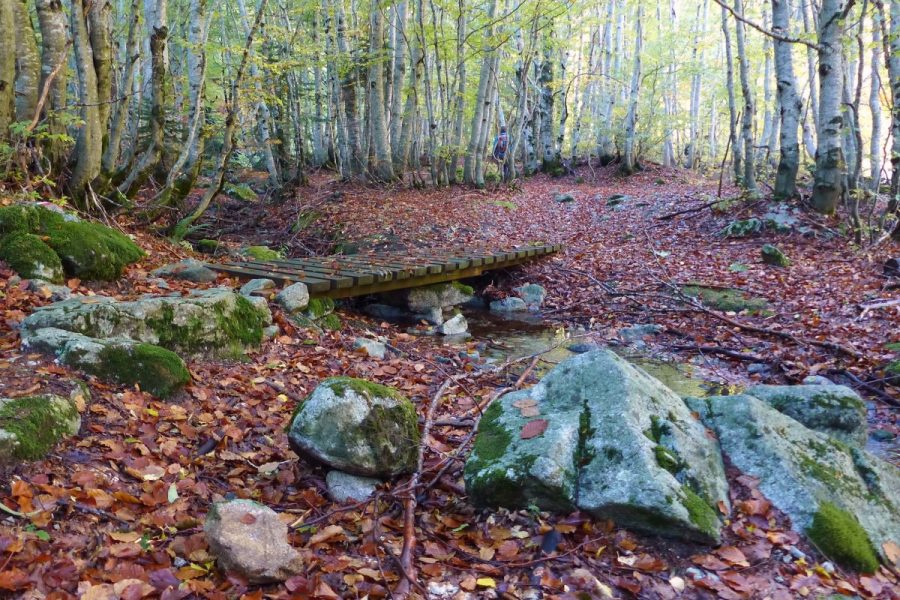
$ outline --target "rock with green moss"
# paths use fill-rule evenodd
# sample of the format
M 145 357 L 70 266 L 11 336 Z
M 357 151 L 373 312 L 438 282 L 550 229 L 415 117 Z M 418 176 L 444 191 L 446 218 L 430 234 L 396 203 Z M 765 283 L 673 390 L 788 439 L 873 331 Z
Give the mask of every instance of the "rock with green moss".
M 295 314 L 300 312 L 307 308 L 310 298 L 307 286 L 303 283 L 297 282 L 286 287 L 277 293 L 275 297 L 275 302 L 281 306 L 284 310 L 290 314 Z
M 131 386 L 137 384 L 141 389 L 161 398 L 168 398 L 190 382 L 190 374 L 181 358 L 173 352 L 160 347 L 123 338 L 98 339 L 55 328 L 43 328 L 30 335 L 23 344 L 30 350 L 54 355 L 59 363 L 98 377 L 102 380 Z
M 411 472 L 416 468 L 417 454 L 420 436 L 416 411 L 411 401 L 392 388 L 350 377 L 336 377 L 324 380 L 298 407 L 288 428 L 288 437 L 291 448 L 299 455 L 347 473 L 364 476 L 385 478 Z
M 67 275 L 87 280 L 114 280 L 121 276 L 124 267 L 139 260 L 144 253 L 130 238 L 118 231 L 100 224 L 70 218 L 65 214 L 34 204 L 0 207 L 0 236 L 7 236 L 13 232 L 30 233 L 38 236 L 58 256 Z
M 166 265 L 152 271 L 152 276 L 183 280 L 198 283 L 206 283 L 215 281 L 218 275 L 204 263 L 195 259 L 189 258 L 178 262 Z
M 207 290 L 195 290 L 183 297 L 149 297 L 123 303 L 104 296 L 77 297 L 38 308 L 21 323 L 21 336 L 24 344 L 41 328 L 57 328 L 100 339 L 120 337 L 159 346 L 186 356 L 210 355 L 224 357 L 232 357 L 242 354 L 246 348 L 259 345 L 263 338 L 263 329 L 271 323 L 271 314 L 265 304 L 257 307 L 248 299 L 225 288 L 214 288 Z
M 278 260 L 282 258 L 282 254 L 281 253 L 266 246 L 250 246 L 242 249 L 241 253 L 257 260 L 265 261 Z
M 22 277 L 28 279 L 39 279 L 58 284 L 64 280 L 64 273 L 62 263 L 59 257 L 41 238 L 33 234 L 20 231 L 16 231 L 0 239 L 0 260 L 5 262 Z
M 741 472 L 759 479 L 759 490 L 780 510 L 789 516 L 797 531 L 805 532 L 828 557 L 850 568 L 870 565 L 867 548 L 873 548 L 885 561 L 889 558 L 884 548 L 900 543 L 900 469 L 867 452 L 815 431 L 753 396 L 739 395 L 686 400 L 718 437 L 723 451 Z
M 577 509 L 599 518 L 615 520 L 619 525 L 655 534 L 708 543 L 719 541 L 721 520 L 717 504 L 728 505 L 728 488 L 718 447 L 679 397 L 662 383 L 606 349 L 581 354 L 562 363 L 531 389 L 504 395 L 492 404 L 480 422 L 474 449 L 465 467 L 466 490 L 475 505 L 525 508 L 532 504 L 549 511 L 566 512 Z
M 729 289 L 713 288 L 697 285 L 687 285 L 680 289 L 688 297 L 697 299 L 705 306 L 726 312 L 746 312 L 750 314 L 761 314 L 769 308 L 768 302 L 765 298 L 757 297 L 738 289 Z
M 13 398 L 0 398 L 0 465 L 27 460 L 36 460 L 42 458 L 64 437 L 77 434 L 81 424 L 81 419 L 75 404 L 71 399 L 52 394 Z
M 763 263 L 770 265 L 782 267 L 787 267 L 790 265 L 790 261 L 786 255 L 782 251 L 772 244 L 766 244 L 761 249 L 761 255 Z
M 745 393 L 764 401 L 777 410 L 797 420 L 809 428 L 837 438 L 853 446 L 865 447 L 867 440 L 867 428 L 866 407 L 861 397 L 853 390 L 845 386 L 829 384 L 784 386 L 774 385 L 758 385 L 747 389 Z

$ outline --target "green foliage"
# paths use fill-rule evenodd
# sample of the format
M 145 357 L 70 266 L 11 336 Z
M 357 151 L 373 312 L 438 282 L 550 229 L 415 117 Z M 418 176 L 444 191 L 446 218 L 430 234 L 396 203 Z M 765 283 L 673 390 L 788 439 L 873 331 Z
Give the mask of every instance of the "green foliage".
M 807 532 L 810 539 L 822 553 L 842 566 L 863 573 L 873 573 L 878 569 L 879 563 L 876 553 L 868 536 L 856 518 L 845 510 L 829 502 L 822 502 Z

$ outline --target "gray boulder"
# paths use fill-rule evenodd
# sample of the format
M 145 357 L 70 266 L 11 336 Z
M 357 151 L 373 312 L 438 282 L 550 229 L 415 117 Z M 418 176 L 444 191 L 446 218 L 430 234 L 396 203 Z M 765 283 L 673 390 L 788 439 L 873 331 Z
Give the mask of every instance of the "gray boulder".
M 553 198 L 555 202 L 560 203 L 569 203 L 577 201 L 573 192 L 559 192 L 555 193 Z
M 386 346 L 384 343 L 374 340 L 359 337 L 354 340 L 354 349 L 361 350 L 370 357 L 378 359 L 384 359 L 386 354 Z
M 361 502 L 370 498 L 374 493 L 381 481 L 376 479 L 358 476 L 335 470 L 327 472 L 326 479 L 326 483 L 329 497 L 334 501 L 342 503 L 347 502 Z
M 276 286 L 273 280 L 265 278 L 257 278 L 249 281 L 242 286 L 239 291 L 240 294 L 246 296 L 260 296 L 267 297 L 274 291 Z
M 761 249 L 761 256 L 763 263 L 770 265 L 782 267 L 787 267 L 791 264 L 789 259 L 782 251 L 772 244 L 765 244 Z
M 489 306 L 491 311 L 503 313 L 520 312 L 527 311 L 527 304 L 520 298 L 510 296 L 499 300 L 492 301 Z
M 809 428 L 837 438 L 846 443 L 859 447 L 864 447 L 867 441 L 867 424 L 865 403 L 855 391 L 845 386 L 830 384 L 792 385 L 757 385 L 746 390 L 746 394 L 760 399 L 779 411 L 797 420 Z
M 468 330 L 468 324 L 463 314 L 457 314 L 457 315 L 446 321 L 437 328 L 438 333 L 445 336 L 458 335 L 465 334 Z
M 415 405 L 394 389 L 367 381 L 348 377 L 336 377 L 323 380 L 299 406 L 288 429 L 288 437 L 291 448 L 299 455 L 351 474 L 385 478 L 411 472 L 415 469 L 420 436 Z
M 286 287 L 276 294 L 275 301 L 287 312 L 291 314 L 297 313 L 307 308 L 310 301 L 307 285 L 299 282 Z
M 470 300 L 474 294 L 474 290 L 469 286 L 456 281 L 447 283 L 442 283 L 392 292 L 383 296 L 388 304 L 405 307 L 412 313 L 428 313 L 436 309 L 444 309 L 462 304 Z
M 739 395 L 686 400 L 717 435 L 723 451 L 734 465 L 744 473 L 759 479 L 759 488 L 776 507 L 790 517 L 793 527 L 809 536 L 817 548 L 833 560 L 856 570 L 871 572 L 877 568 L 876 552 L 885 560 L 889 544 L 900 544 L 900 470 L 863 450 L 851 447 L 833 438 L 812 430 L 753 396 Z
M 657 324 L 637 324 L 622 328 L 618 332 L 619 335 L 626 344 L 630 344 L 642 340 L 646 337 L 661 333 L 666 328 Z
M 425 321 L 434 325 L 439 325 L 443 323 L 443 311 L 441 307 L 436 307 L 418 312 L 414 312 L 401 307 L 379 303 L 366 305 L 362 310 L 371 317 L 392 321 L 414 322 Z
M 43 458 L 62 438 L 77 434 L 82 423 L 74 400 L 53 394 L 45 394 L 13 398 L 0 398 L 0 465 Z
M 123 338 L 160 346 L 183 355 L 197 355 L 232 356 L 242 353 L 247 347 L 259 345 L 263 337 L 263 328 L 272 321 L 268 308 L 254 306 L 248 299 L 223 288 L 196 290 L 187 296 L 164 297 L 152 296 L 122 303 L 106 296 L 77 297 L 38 308 L 21 323 L 21 337 L 24 345 L 41 329 L 54 328 L 82 334 L 94 338 Z
M 566 360 L 531 389 L 504 395 L 491 405 L 480 422 L 474 449 L 465 467 L 466 490 L 475 505 L 525 508 L 532 504 L 546 510 L 566 512 L 578 509 L 598 518 L 611 518 L 623 527 L 705 543 L 718 542 L 721 523 L 718 505 L 728 503 L 727 485 L 718 447 L 678 396 L 655 379 L 608 350 L 596 350 Z
M 540 308 L 543 304 L 546 297 L 546 291 L 544 287 L 537 284 L 529 283 L 518 287 L 513 290 L 526 304 L 528 308 Z
M 166 265 L 152 271 L 152 275 L 159 277 L 177 279 L 198 283 L 214 282 L 217 278 L 217 273 L 207 267 L 206 263 L 189 258 L 179 262 Z
M 98 377 L 102 380 L 131 386 L 137 384 L 141 389 L 161 398 L 167 398 L 178 391 L 190 382 L 190 374 L 182 359 L 175 353 L 161 347 L 124 338 L 97 339 L 56 328 L 42 328 L 23 341 L 23 346 L 29 350 L 54 355 L 59 363 Z
M 220 568 L 240 574 L 253 584 L 280 582 L 305 572 L 300 553 L 288 543 L 288 525 L 279 519 L 278 514 L 270 508 L 250 500 L 241 499 L 215 503 L 211 506 L 204 524 L 204 532 L 212 554 L 216 557 Z

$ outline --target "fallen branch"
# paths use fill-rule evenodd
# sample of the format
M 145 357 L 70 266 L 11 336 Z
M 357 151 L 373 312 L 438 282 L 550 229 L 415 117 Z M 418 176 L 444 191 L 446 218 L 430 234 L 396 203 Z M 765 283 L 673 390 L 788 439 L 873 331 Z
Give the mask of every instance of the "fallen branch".
M 877 387 L 868 382 L 861 379 L 847 369 L 833 369 L 828 372 L 845 376 L 852 380 L 856 385 L 871 393 L 887 404 L 900 408 L 900 401 Z
M 750 353 L 744 353 L 737 350 L 725 347 L 719 346 L 687 345 L 676 345 L 672 347 L 677 350 L 690 350 L 697 351 L 701 353 L 709 353 L 718 354 L 743 361 L 752 362 L 769 363 L 769 360 L 759 355 Z
M 657 220 L 668 220 L 680 215 L 698 212 L 711 207 L 722 202 L 722 198 L 716 198 L 718 199 L 705 203 L 700 206 L 681 210 L 656 217 Z

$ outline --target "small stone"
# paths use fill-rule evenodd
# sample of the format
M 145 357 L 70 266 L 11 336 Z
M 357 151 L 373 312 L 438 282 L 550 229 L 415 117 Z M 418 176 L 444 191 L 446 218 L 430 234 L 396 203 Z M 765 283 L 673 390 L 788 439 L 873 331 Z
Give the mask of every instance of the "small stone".
M 893 441 L 897 437 L 895 433 L 885 429 L 876 429 L 871 432 L 871 438 L 876 441 L 881 442 L 888 442 Z
M 704 578 L 705 575 L 703 571 L 700 570 L 695 567 L 689 567 L 685 570 L 685 574 L 695 580 Z
M 268 326 L 263 329 L 263 339 L 267 340 L 275 338 L 279 334 L 280 330 L 279 326 L 276 324 Z
M 786 267 L 790 265 L 790 261 L 784 253 L 775 246 L 770 244 L 765 244 L 761 250 L 761 254 L 763 263 L 770 265 L 782 267 Z
M 577 354 L 581 354 L 589 352 L 595 350 L 599 349 L 599 345 L 591 343 L 576 343 L 568 345 L 567 349 L 571 352 Z
M 468 325 L 464 315 L 458 314 L 437 327 L 437 332 L 442 335 L 446 336 L 455 335 L 459 335 L 468 332 Z
M 359 337 L 354 340 L 354 349 L 361 349 L 370 357 L 378 359 L 384 359 L 386 354 L 386 347 L 384 343 L 374 340 Z
M 575 202 L 576 198 L 572 192 L 566 192 L 564 193 L 556 193 L 553 198 L 555 202 L 560 203 L 568 203 Z
M 513 312 L 522 312 L 527 311 L 527 306 L 524 300 L 520 298 L 510 296 L 500 300 L 492 301 L 490 304 L 490 310 L 494 312 L 508 313 Z
M 154 278 L 149 280 L 149 283 L 160 289 L 168 290 L 171 289 L 169 284 L 164 279 L 160 278 Z
M 248 582 L 258 584 L 284 581 L 293 576 L 304 572 L 301 556 L 288 542 L 288 528 L 275 511 L 261 504 L 248 500 L 238 499 L 213 504 L 206 518 L 204 530 L 211 553 L 217 558 L 220 568 L 237 573 L 247 578 Z
M 374 493 L 376 489 L 382 482 L 377 479 L 353 475 L 335 470 L 327 472 L 326 481 L 329 495 L 333 501 L 342 503 L 347 502 L 361 502 L 370 498 Z
M 769 371 L 771 367 L 767 364 L 763 363 L 751 363 L 747 366 L 747 370 L 749 374 L 761 374 Z
M 817 375 L 811 375 L 803 379 L 802 382 L 805 385 L 835 385 L 834 382 L 825 377 Z
M 480 353 L 477 351 L 460 351 L 458 354 L 459 357 L 468 360 L 476 360 L 480 359 Z
M 795 546 L 790 546 L 788 550 L 790 555 L 797 560 L 807 560 L 807 555 Z
M 151 272 L 153 276 L 160 277 L 165 277 L 199 283 L 206 283 L 215 281 L 218 278 L 216 272 L 208 268 L 205 263 L 190 258 L 179 262 L 163 266 Z
M 634 343 L 648 336 L 658 334 L 665 330 L 663 326 L 656 324 L 636 324 L 631 326 L 620 329 L 618 333 L 621 338 L 627 343 Z
M 606 200 L 606 205 L 610 207 L 614 207 L 624 203 L 631 199 L 631 197 L 627 195 L 621 194 L 613 194 Z
M 253 279 L 244 284 L 239 291 L 240 294 L 246 296 L 254 296 L 252 295 L 267 297 L 273 292 L 276 286 L 274 280 L 263 278 L 259 278 L 257 279 Z
M 293 314 L 301 311 L 307 307 L 309 303 L 309 295 L 307 285 L 297 282 L 281 290 L 275 297 L 275 301 L 287 312 Z
M 543 304 L 546 297 L 546 290 L 544 287 L 537 284 L 528 283 L 512 290 L 527 304 L 528 308 L 540 308 Z
M 832 574 L 835 572 L 835 568 L 832 562 L 828 561 L 827 561 L 821 564 L 823 570 L 830 574 Z

